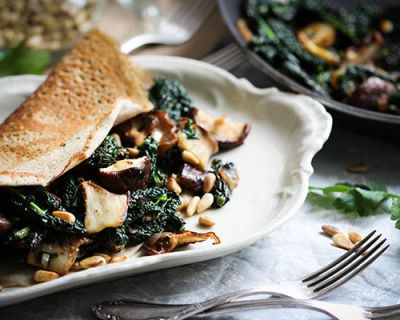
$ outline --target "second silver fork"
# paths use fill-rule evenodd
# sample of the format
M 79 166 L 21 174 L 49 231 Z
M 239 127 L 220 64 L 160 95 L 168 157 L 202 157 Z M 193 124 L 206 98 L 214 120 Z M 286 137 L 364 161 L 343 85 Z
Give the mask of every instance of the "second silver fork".
M 149 319 L 181 320 L 226 303 L 241 298 L 262 295 L 270 295 L 284 297 L 288 297 L 303 300 L 315 298 L 320 298 L 351 279 L 362 271 L 379 257 L 390 245 L 386 243 L 386 239 L 380 239 L 382 235 L 377 235 L 375 230 L 366 237 L 349 251 L 326 266 L 317 271 L 310 274 L 299 280 L 281 283 L 277 285 L 254 289 L 237 291 L 199 303 L 184 305 L 158 304 L 146 303 L 134 301 L 120 301 L 93 306 L 93 310 L 100 319 L 110 319 L 109 316 L 117 315 L 121 319 L 129 319 L 133 320 L 140 319 L 144 320 Z

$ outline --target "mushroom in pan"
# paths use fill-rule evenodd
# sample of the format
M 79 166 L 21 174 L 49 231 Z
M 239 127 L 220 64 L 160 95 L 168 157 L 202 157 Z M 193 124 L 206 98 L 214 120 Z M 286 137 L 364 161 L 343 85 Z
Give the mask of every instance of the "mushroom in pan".
M 378 32 L 374 32 L 366 37 L 359 46 L 355 47 L 351 47 L 346 50 L 345 56 L 346 62 L 358 64 L 362 64 L 371 63 L 378 57 L 381 49 L 384 43 L 383 36 Z
M 387 111 L 389 106 L 389 98 L 390 94 L 395 92 L 396 88 L 394 84 L 377 77 L 370 77 L 367 79 L 358 86 L 349 98 L 349 102 L 362 108 L 363 108 L 381 111 Z
M 147 187 L 149 183 L 150 178 L 151 162 L 149 158 L 145 156 L 134 159 L 127 159 L 121 160 L 108 167 L 99 169 L 99 176 L 103 185 L 109 190 L 116 193 L 125 193 L 128 191 L 133 191 Z
M 118 194 L 112 193 L 96 184 L 90 181 L 86 181 L 81 184 L 85 204 L 85 218 L 84 223 L 85 227 L 89 233 L 97 233 L 107 228 L 111 227 L 115 228 L 121 226 L 126 219 L 128 207 L 128 194 Z
M 174 251 L 177 248 L 191 244 L 208 240 L 212 240 L 214 245 L 221 242 L 214 232 L 200 233 L 189 231 L 182 231 L 177 233 L 165 232 L 156 235 L 151 238 L 144 244 L 144 248 L 146 252 L 150 255 L 154 255 L 161 254 Z

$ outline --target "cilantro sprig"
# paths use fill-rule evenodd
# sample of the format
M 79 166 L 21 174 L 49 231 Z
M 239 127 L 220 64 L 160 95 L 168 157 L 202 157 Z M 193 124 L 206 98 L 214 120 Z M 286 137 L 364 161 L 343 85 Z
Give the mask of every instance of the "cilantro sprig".
M 387 200 L 392 200 L 391 213 L 392 219 L 397 221 L 396 226 L 400 228 L 400 196 L 387 191 L 386 186 L 374 182 L 370 182 L 367 184 L 361 184 L 339 183 L 331 186 L 323 187 L 309 187 L 309 199 L 313 200 L 317 199 L 320 201 L 315 201 L 313 202 L 325 203 L 325 205 L 331 206 L 344 213 L 354 213 L 360 216 L 368 216 L 382 212 L 381 205 Z

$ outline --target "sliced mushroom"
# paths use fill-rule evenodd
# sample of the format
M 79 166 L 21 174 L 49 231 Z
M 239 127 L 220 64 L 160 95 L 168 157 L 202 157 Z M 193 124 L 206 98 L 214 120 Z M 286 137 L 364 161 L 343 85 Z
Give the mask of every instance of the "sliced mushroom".
M 312 54 L 319 57 L 324 60 L 329 64 L 333 65 L 337 65 L 340 61 L 340 59 L 338 55 L 331 51 L 318 45 L 302 30 L 297 33 L 298 42 L 299 41 L 304 48 L 306 50 Z
M 360 64 L 372 63 L 378 56 L 384 43 L 384 39 L 382 35 L 378 32 L 374 32 L 374 33 L 368 36 L 363 40 L 359 46 L 355 47 L 351 47 L 346 50 L 345 58 L 346 62 Z
M 149 118 L 147 114 L 142 114 L 123 123 L 115 128 L 115 130 L 119 135 L 121 139 L 124 143 L 124 145 L 131 146 L 138 146 L 142 144 L 148 135 L 150 135 L 154 127 L 153 118 Z
M 49 270 L 58 273 L 59 275 L 63 275 L 67 274 L 74 263 L 77 257 L 79 251 L 79 247 L 83 245 L 87 244 L 91 242 L 91 240 L 75 236 L 71 238 L 66 240 L 62 243 L 54 242 L 56 243 L 44 243 L 37 247 L 32 251 L 28 254 L 27 261 L 28 264 L 38 267 L 42 269 Z
M 178 139 L 178 146 L 184 156 L 184 151 L 187 151 L 186 154 L 190 154 L 190 164 L 191 164 L 199 169 L 204 171 L 206 169 L 208 162 L 212 155 L 218 152 L 219 148 L 217 143 L 207 131 L 201 127 L 197 127 L 198 134 L 196 139 L 189 139 L 183 131 L 179 131 L 177 135 Z M 183 157 L 183 159 L 186 163 L 188 161 L 188 157 Z
M 248 135 L 250 131 L 250 125 L 246 123 L 234 123 L 230 121 L 224 117 L 213 117 L 198 109 L 195 115 L 195 120 L 196 124 L 206 130 L 217 140 L 218 144 L 221 149 L 227 149 L 236 147 L 242 144 Z
M 114 194 L 94 183 L 90 181 L 86 181 L 81 184 L 85 203 L 85 217 L 84 224 L 89 233 L 97 233 L 107 228 L 111 227 L 115 228 L 121 226 L 126 219 L 128 206 L 128 194 Z
M 159 111 L 155 111 L 144 115 L 141 115 L 124 123 L 116 128 L 116 133 L 117 131 L 126 145 L 133 146 L 139 146 L 143 143 L 147 136 L 152 136 L 157 142 L 159 144 L 158 151 L 161 156 L 165 155 L 170 149 L 176 145 L 177 141 L 176 133 L 177 129 L 175 124 L 169 117 L 167 112 Z
M 212 240 L 214 245 L 221 242 L 214 232 L 202 233 L 198 233 L 190 231 L 182 231 L 177 233 L 165 232 L 158 234 L 145 243 L 144 246 L 145 251 L 150 255 L 154 255 L 161 254 L 174 251 L 176 248 L 208 240 Z
M 174 147 L 177 143 L 177 133 L 176 135 L 177 129 L 175 123 L 170 119 L 167 112 L 159 111 L 154 111 L 151 116 L 157 119 L 154 121 L 155 125 L 152 130 L 151 135 L 158 143 L 158 153 L 162 156 L 166 155 L 168 151 Z
M 128 191 L 133 191 L 144 188 L 148 186 L 150 178 L 151 162 L 149 158 L 145 156 L 140 158 L 120 160 L 110 166 L 99 170 L 99 176 L 102 183 L 108 190 L 117 193 L 125 193 Z
M 204 178 L 206 173 L 202 171 L 200 171 L 185 163 L 182 167 L 182 169 L 179 175 L 178 180 L 179 185 L 185 190 L 189 190 L 196 194 L 201 193 L 202 191 Z
M 336 39 L 336 32 L 335 28 L 328 24 L 319 22 L 312 22 L 300 30 L 305 33 L 305 35 L 319 47 L 326 48 L 331 47 L 335 43 Z
M 7 234 L 12 230 L 13 226 L 12 222 L 6 217 L 4 215 L 0 214 L 0 237 L 1 235 L 5 235 Z

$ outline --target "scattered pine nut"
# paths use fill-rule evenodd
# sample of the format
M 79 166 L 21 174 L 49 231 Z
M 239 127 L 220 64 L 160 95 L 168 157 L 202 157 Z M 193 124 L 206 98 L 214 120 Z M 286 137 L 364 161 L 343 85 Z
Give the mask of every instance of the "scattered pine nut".
M 53 216 L 58 217 L 58 218 L 68 222 L 68 223 L 73 224 L 76 220 L 76 219 L 75 215 L 69 212 L 65 211 L 53 211 L 52 214 Z
M 198 219 L 200 225 L 207 227 L 211 227 L 215 225 L 215 221 L 209 217 L 203 215 L 199 217 L 199 221 Z
M 129 148 L 128 146 L 127 150 L 129 154 L 133 157 L 135 157 L 139 154 L 139 150 L 135 148 Z
M 207 193 L 211 191 L 213 188 L 215 184 L 216 178 L 215 174 L 211 173 L 207 173 L 204 178 L 203 185 L 203 193 Z
M 38 270 L 34 273 L 33 280 L 37 282 L 45 282 L 56 279 L 60 276 L 56 273 L 51 271 L 43 270 Z
M 392 21 L 388 19 L 383 19 L 380 23 L 379 25 L 380 29 L 383 33 L 389 33 L 393 31 L 394 30 L 394 26 Z
M 355 244 L 359 242 L 363 239 L 363 236 L 357 232 L 352 231 L 348 233 L 349 238 L 353 244 Z
M 0 293 L 3 289 L 3 288 L 0 284 Z
M 199 213 L 203 212 L 209 208 L 210 208 L 214 201 L 214 197 L 213 194 L 209 193 L 207 193 L 203 195 L 199 202 L 197 206 L 196 212 Z
M 175 178 L 171 177 L 168 177 L 167 182 L 168 189 L 172 190 L 179 194 L 182 192 L 182 189 L 178 183 Z
M 347 250 L 351 250 L 351 249 L 354 245 L 346 235 L 342 233 L 336 233 L 332 238 L 333 243 L 336 247 L 341 248 Z
M 187 150 L 184 150 L 181 155 L 183 160 L 188 163 L 194 165 L 196 165 L 200 163 L 200 160 L 191 152 Z
M 347 167 L 347 171 L 351 173 L 367 173 L 369 171 L 369 167 L 366 165 L 350 165 Z
M 186 193 L 184 193 L 180 195 L 181 204 L 179 205 L 177 209 L 178 211 L 182 211 L 187 208 L 188 204 L 192 198 L 193 197 Z
M 115 256 L 111 258 L 110 263 L 115 263 L 122 262 L 127 260 L 127 256 L 126 255 L 122 255 L 120 256 Z
M 80 261 L 80 266 L 85 269 L 97 267 L 106 264 L 106 260 L 101 256 L 91 256 Z
M 99 256 L 104 258 L 107 263 L 111 261 L 110 260 L 112 259 L 112 257 L 104 253 L 94 253 L 94 256 Z
M 341 230 L 333 226 L 329 225 L 323 225 L 322 227 L 322 231 L 327 235 L 331 237 L 332 237 L 337 234 L 342 232 L 341 231 Z
M 195 213 L 198 205 L 200 201 L 200 197 L 199 196 L 195 196 L 190 200 L 186 209 L 186 215 L 190 217 L 191 216 Z

